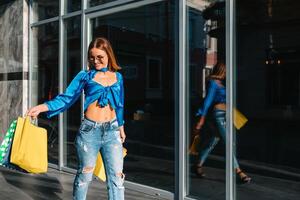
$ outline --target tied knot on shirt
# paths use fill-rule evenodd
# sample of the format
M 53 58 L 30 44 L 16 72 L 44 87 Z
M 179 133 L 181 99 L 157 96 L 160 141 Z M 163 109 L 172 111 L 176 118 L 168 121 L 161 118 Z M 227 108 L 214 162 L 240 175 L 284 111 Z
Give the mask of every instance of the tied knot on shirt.
M 112 86 L 109 86 L 104 88 L 99 91 L 100 92 L 98 100 L 98 104 L 100 107 L 104 107 L 108 105 L 109 102 L 111 106 L 114 110 L 116 107 L 114 101 L 109 101 L 110 97 L 112 93 Z

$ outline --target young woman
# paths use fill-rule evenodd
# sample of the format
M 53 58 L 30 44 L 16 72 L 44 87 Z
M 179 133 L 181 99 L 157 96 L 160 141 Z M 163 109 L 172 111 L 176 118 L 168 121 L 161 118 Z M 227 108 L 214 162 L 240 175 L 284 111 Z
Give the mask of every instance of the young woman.
M 44 103 L 31 108 L 27 111 L 27 115 L 36 118 L 41 112 L 45 112 L 49 118 L 62 112 L 69 108 L 80 96 L 83 90 L 85 94 L 84 117 L 75 140 L 78 160 L 78 170 L 74 181 L 73 190 L 73 200 L 85 200 L 89 184 L 92 180 L 93 173 L 98 151 L 100 151 L 102 156 L 106 171 L 108 194 L 109 200 L 120 200 L 124 199 L 124 189 L 123 158 L 122 143 L 124 143 L 126 136 L 124 130 L 124 122 L 123 118 L 124 108 L 124 96 L 123 79 L 121 74 L 117 72 L 120 68 L 117 64 L 112 48 L 108 40 L 104 38 L 97 38 L 90 43 L 88 50 L 88 70 L 84 70 L 79 72 L 72 81 L 63 94 L 60 94 L 53 99 Z
M 219 62 L 214 66 L 211 76 L 210 74 L 209 86 L 208 90 L 207 95 L 204 100 L 203 106 L 197 112 L 196 116 L 201 116 L 195 127 L 197 132 L 201 132 L 201 128 L 202 128 L 205 122 L 206 116 L 212 105 L 213 107 L 213 115 L 217 126 L 218 130 L 220 137 L 215 135 L 210 138 L 208 145 L 201 150 L 199 155 L 199 159 L 196 168 L 196 172 L 198 176 L 203 177 L 204 175 L 203 169 L 202 167 L 208 156 L 220 139 L 221 136 L 224 141 L 226 141 L 226 94 L 224 82 L 226 77 L 226 67 L 224 63 Z M 238 176 L 242 182 L 246 183 L 251 181 L 251 178 L 244 173 L 240 168 L 236 158 L 234 155 L 234 167 Z

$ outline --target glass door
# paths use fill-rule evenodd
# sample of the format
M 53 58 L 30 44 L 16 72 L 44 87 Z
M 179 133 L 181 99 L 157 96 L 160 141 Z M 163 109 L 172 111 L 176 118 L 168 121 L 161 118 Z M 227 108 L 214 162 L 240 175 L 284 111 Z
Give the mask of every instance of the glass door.
M 188 112 L 187 117 L 186 146 L 187 164 L 187 189 L 186 193 L 189 197 L 197 199 L 225 199 L 226 171 L 225 158 L 226 150 L 225 146 L 226 134 L 226 72 L 225 59 L 226 55 L 225 44 L 225 1 L 186 0 L 186 24 L 187 28 L 186 37 L 186 52 L 187 92 L 186 107 Z
M 162 189 L 162 191 L 168 191 L 171 196 L 174 191 L 175 181 L 174 144 L 175 138 L 174 129 L 175 113 L 174 94 L 175 52 L 174 35 L 175 31 L 174 26 L 174 1 L 159 1 L 151 4 L 133 3 L 122 9 L 122 7 L 114 9 L 104 14 L 100 12 L 89 15 L 89 41 L 97 37 L 105 37 L 110 41 L 115 52 L 118 64 L 122 67 L 120 72 L 123 76 L 124 80 L 125 94 L 125 130 L 127 137 L 124 146 L 128 150 L 128 154 L 125 158 L 124 169 L 127 181 L 152 188 Z

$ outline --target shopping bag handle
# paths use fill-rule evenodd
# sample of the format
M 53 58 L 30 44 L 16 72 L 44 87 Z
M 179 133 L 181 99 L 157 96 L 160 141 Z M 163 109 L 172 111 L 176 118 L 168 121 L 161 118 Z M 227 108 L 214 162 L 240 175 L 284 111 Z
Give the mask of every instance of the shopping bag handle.
M 31 124 L 37 125 L 37 118 L 34 118 L 25 114 L 23 117 L 26 121 L 26 117 L 27 118 L 29 119 Z

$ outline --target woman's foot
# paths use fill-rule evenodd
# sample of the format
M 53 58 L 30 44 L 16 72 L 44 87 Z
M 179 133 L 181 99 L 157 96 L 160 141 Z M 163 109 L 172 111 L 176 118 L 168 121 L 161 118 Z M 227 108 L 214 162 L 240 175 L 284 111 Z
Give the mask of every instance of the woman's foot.
M 237 174 L 239 177 L 240 184 L 241 183 L 249 183 L 251 181 L 251 177 L 250 177 L 247 175 L 241 170 L 237 172 Z
M 205 175 L 204 170 L 203 172 L 203 167 L 198 165 L 194 166 L 196 167 L 195 172 L 196 174 L 199 178 L 203 178 Z

